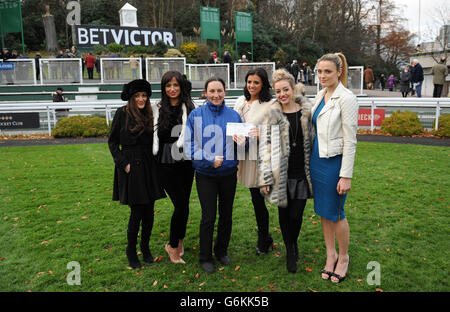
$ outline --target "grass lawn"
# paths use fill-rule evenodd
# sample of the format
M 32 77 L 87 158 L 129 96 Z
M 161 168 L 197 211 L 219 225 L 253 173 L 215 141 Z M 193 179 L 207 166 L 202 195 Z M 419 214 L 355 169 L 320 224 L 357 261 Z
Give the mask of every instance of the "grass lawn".
M 346 213 L 350 225 L 351 237 L 350 247 L 351 263 L 346 281 L 338 285 L 321 279 L 320 273 L 324 266 L 326 257 L 319 216 L 314 214 L 312 201 L 308 201 L 299 240 L 300 259 L 297 274 L 286 273 L 285 251 L 279 227 L 277 207 L 270 206 L 270 230 L 275 242 L 275 250 L 264 256 L 255 256 L 256 223 L 248 189 L 238 185 L 233 214 L 233 230 L 229 250 L 232 265 L 224 267 L 217 263 L 218 272 L 210 275 L 203 272 L 198 263 L 198 235 L 200 219 L 200 209 L 194 182 L 184 255 L 185 265 L 170 263 L 164 251 L 164 244 L 168 242 L 172 206 L 169 199 L 159 200 L 155 206 L 155 221 L 151 242 L 151 250 L 157 261 L 138 270 L 129 270 L 125 254 L 126 236 L 129 208 L 111 201 L 113 170 L 113 161 L 106 144 L 99 144 L 0 148 L 0 232 L 2 236 L 0 244 L 0 291 L 148 291 L 169 292 L 186 291 L 291 292 L 377 291 L 450 292 L 448 273 L 450 253 L 449 207 L 450 191 L 450 148 L 425 146 L 359 142 L 352 189 L 347 200 Z M 81 285 L 68 285 L 67 278 L 73 269 L 66 266 L 71 260 L 80 263 Z M 372 260 L 380 264 L 380 285 L 368 285 L 367 278 L 373 269 L 367 266 Z

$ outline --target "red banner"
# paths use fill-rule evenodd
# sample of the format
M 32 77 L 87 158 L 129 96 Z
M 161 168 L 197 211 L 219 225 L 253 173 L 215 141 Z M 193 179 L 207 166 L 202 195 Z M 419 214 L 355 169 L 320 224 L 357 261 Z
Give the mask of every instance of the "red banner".
M 371 109 L 359 109 L 358 116 L 358 126 L 370 126 L 372 117 L 371 113 Z M 374 109 L 374 120 L 373 125 L 376 126 L 381 126 L 382 122 L 385 118 L 385 109 Z

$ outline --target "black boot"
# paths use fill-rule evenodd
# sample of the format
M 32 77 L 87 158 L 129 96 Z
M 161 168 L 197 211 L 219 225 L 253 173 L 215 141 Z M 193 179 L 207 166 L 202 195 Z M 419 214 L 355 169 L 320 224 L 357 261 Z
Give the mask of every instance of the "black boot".
M 129 228 L 127 232 L 127 236 L 128 242 L 126 250 L 126 253 L 130 267 L 134 269 L 142 267 L 141 266 L 141 264 L 137 256 L 136 248 L 137 240 L 137 235 L 138 233 L 136 232 L 134 227 L 129 225 Z
M 273 240 L 271 236 L 270 235 L 264 236 L 262 236 L 258 235 L 258 239 L 257 246 L 255 247 L 257 254 L 257 255 L 266 254 L 267 254 L 270 248 L 274 249 L 273 248 Z
M 127 248 L 126 249 L 126 253 L 130 267 L 131 267 L 134 269 L 140 268 L 141 266 L 141 264 L 137 256 L 136 249 L 136 245 L 134 245 L 134 249 L 132 245 L 128 244 Z
M 149 263 L 153 263 L 154 261 L 154 259 L 151 253 L 149 246 L 149 239 L 145 240 L 142 238 L 140 243 L 140 247 L 143 257 L 144 262 Z
M 292 273 L 296 273 L 297 269 L 296 259 L 295 250 L 295 244 L 291 243 L 287 244 L 286 245 L 286 265 L 288 272 Z

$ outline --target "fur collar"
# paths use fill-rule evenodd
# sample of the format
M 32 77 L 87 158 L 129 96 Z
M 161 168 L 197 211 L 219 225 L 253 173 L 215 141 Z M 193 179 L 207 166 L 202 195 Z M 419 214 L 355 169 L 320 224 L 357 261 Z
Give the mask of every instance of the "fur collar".
M 153 154 L 156 156 L 159 150 L 159 140 L 158 136 L 157 125 L 159 117 L 159 109 L 158 104 L 154 104 L 152 105 L 154 130 L 153 133 Z M 179 148 L 183 147 L 184 143 L 185 132 L 187 119 L 187 109 L 185 103 L 182 103 L 182 130 L 178 139 L 176 142 L 176 146 Z

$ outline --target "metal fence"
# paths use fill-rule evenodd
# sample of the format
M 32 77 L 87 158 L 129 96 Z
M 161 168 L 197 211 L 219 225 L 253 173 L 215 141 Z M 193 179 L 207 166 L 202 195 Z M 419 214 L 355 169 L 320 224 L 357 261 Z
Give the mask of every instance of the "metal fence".
M 146 58 L 146 79 L 151 83 L 160 83 L 162 77 L 167 71 L 171 71 L 173 70 L 178 71 L 183 74 L 186 74 L 186 58 Z
M 226 84 L 226 88 L 229 89 L 231 84 L 230 77 L 230 71 L 229 64 L 187 64 L 188 70 L 188 78 L 192 84 L 192 89 L 203 89 L 205 84 L 206 80 L 213 76 L 218 77 L 224 80 Z
M 39 59 L 40 77 L 40 81 L 41 85 L 50 84 L 72 83 L 83 84 L 83 75 L 82 58 L 61 58 L 43 59 Z
M 260 67 L 264 68 L 267 72 L 270 82 L 272 76 L 275 71 L 275 63 L 273 62 L 264 62 L 260 63 L 235 63 L 234 66 L 234 86 L 236 89 L 240 89 L 244 88 L 245 84 L 245 77 L 248 71 L 252 69 L 254 69 Z
M 9 63 L 12 64 L 11 69 L 4 69 L 0 70 L 0 85 L 19 84 L 36 84 L 36 74 L 35 59 L 12 59 L 1 63 L 5 64 Z
M 100 69 L 101 83 L 118 83 L 122 84 L 130 81 L 136 79 L 142 79 L 142 65 L 141 58 L 100 58 Z
M 127 103 L 119 100 L 104 100 L 101 101 L 65 102 L 57 103 L 53 102 L 3 103 L 0 106 L 0 113 L 39 112 L 41 126 L 40 131 L 47 131 L 51 136 L 51 129 L 56 125 L 58 118 L 75 115 L 97 115 L 105 117 L 107 124 L 109 124 L 116 109 Z M 408 110 L 417 113 L 421 122 L 425 128 L 432 129 L 437 129 L 439 116 L 443 114 L 450 114 L 450 98 L 366 98 L 358 97 L 358 103 L 360 108 L 369 108 L 371 111 L 371 121 L 370 126 L 361 126 L 358 128 L 366 128 L 375 129 L 374 121 L 375 109 L 386 109 L 386 117 L 388 117 L 397 110 L 403 111 Z M 237 98 L 227 97 L 226 100 L 227 106 L 233 107 Z M 205 100 L 194 100 L 196 106 L 204 105 Z M 151 102 L 157 102 L 157 99 Z

